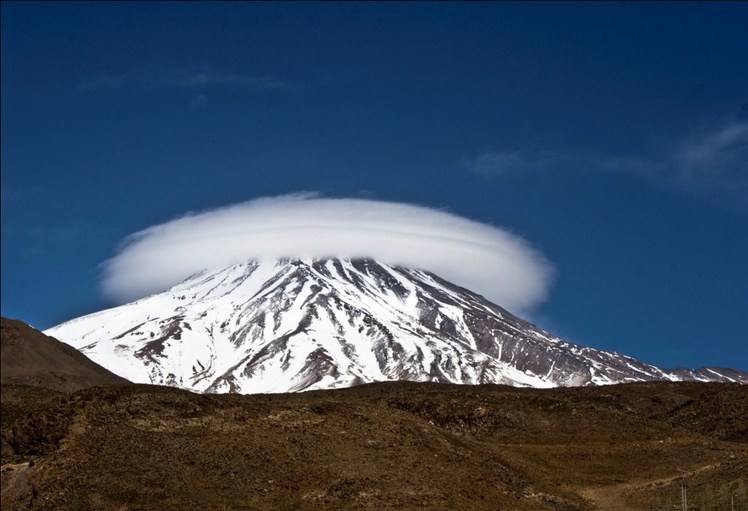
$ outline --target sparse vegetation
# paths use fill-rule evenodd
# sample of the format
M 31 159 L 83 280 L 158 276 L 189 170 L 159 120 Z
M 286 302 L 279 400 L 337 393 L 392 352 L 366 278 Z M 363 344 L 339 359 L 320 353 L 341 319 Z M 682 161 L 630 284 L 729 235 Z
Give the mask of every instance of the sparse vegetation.
M 679 506 L 680 484 L 688 484 L 691 509 L 730 509 L 730 495 L 735 495 L 736 509 L 746 509 L 748 462 L 748 387 L 728 384 L 654 383 L 585 388 L 541 390 L 493 386 L 465 386 L 399 382 L 367 385 L 349 389 L 278 395 L 199 395 L 171 388 L 140 385 L 96 387 L 65 395 L 22 386 L 2 386 L 3 473 L 3 509 L 302 509 L 509 509 L 516 510 L 669 509 Z

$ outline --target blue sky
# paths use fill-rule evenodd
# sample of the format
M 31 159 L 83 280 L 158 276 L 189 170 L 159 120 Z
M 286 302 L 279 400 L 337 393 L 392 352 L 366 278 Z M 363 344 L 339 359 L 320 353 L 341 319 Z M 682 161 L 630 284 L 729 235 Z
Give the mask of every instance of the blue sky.
M 330 197 L 352 197 L 416 203 L 506 228 L 528 240 L 553 263 L 556 277 L 549 299 L 532 314 L 534 322 L 574 342 L 621 352 L 664 367 L 714 365 L 748 368 L 748 48 L 748 6 L 744 3 L 327 3 L 2 3 L 2 313 L 42 328 L 112 305 L 100 292 L 101 266 L 128 234 L 186 213 L 266 196 L 313 190 Z

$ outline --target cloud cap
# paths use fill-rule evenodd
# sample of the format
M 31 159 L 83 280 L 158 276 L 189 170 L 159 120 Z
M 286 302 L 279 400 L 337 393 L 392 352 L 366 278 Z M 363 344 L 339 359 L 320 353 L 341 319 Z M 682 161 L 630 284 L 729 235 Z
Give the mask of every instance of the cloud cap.
M 127 237 L 118 254 L 103 264 L 102 288 L 106 295 L 120 302 L 130 301 L 165 289 L 200 271 L 221 268 L 252 259 L 305 258 L 341 257 L 345 258 L 368 257 L 386 263 L 430 271 L 453 283 L 469 289 L 514 312 L 527 312 L 547 297 L 552 269 L 546 259 L 523 239 L 500 228 L 470 220 L 441 210 L 411 204 L 347 198 L 322 198 L 312 194 L 297 194 L 257 199 L 208 211 L 187 214 L 177 219 L 142 230 Z

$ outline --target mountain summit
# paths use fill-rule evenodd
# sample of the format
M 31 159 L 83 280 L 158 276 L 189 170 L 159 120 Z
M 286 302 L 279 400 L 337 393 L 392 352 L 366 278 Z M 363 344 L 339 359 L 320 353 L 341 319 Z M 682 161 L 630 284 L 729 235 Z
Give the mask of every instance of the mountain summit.
M 44 332 L 75 346 L 96 362 L 131 381 L 175 386 L 208 393 L 253 393 L 286 392 L 346 387 L 368 382 L 398 380 L 427 381 L 469 384 L 493 383 L 534 387 L 578 386 L 654 380 L 748 382 L 748 374 L 740 371 L 716 368 L 665 370 L 622 355 L 571 344 L 521 319 L 484 298 L 428 272 L 395 266 L 369 259 L 328 259 L 253 260 L 217 271 L 200 273 L 161 293 L 125 305 L 71 320 Z

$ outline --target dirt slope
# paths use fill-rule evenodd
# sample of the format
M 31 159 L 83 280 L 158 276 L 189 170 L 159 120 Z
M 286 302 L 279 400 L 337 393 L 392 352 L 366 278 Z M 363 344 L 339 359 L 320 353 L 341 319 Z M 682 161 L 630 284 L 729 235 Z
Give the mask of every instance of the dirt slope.
M 4 318 L 0 318 L 0 377 L 3 384 L 22 384 L 38 386 L 53 390 L 72 391 L 96 385 L 129 383 L 126 379 L 120 377 L 97 364 L 71 346 L 46 335 L 20 321 Z
M 605 387 L 544 390 L 409 383 L 381 383 L 346 389 L 285 395 L 198 395 L 170 388 L 147 386 L 96 387 L 68 395 L 19 386 L 3 386 L 3 509 L 179 510 L 184 509 L 437 509 L 516 510 L 669 509 L 680 504 L 680 483 L 689 484 L 689 509 L 730 509 L 730 494 L 735 494 L 736 510 L 748 509 L 746 476 L 748 469 L 748 387 L 722 384 L 654 383 Z

